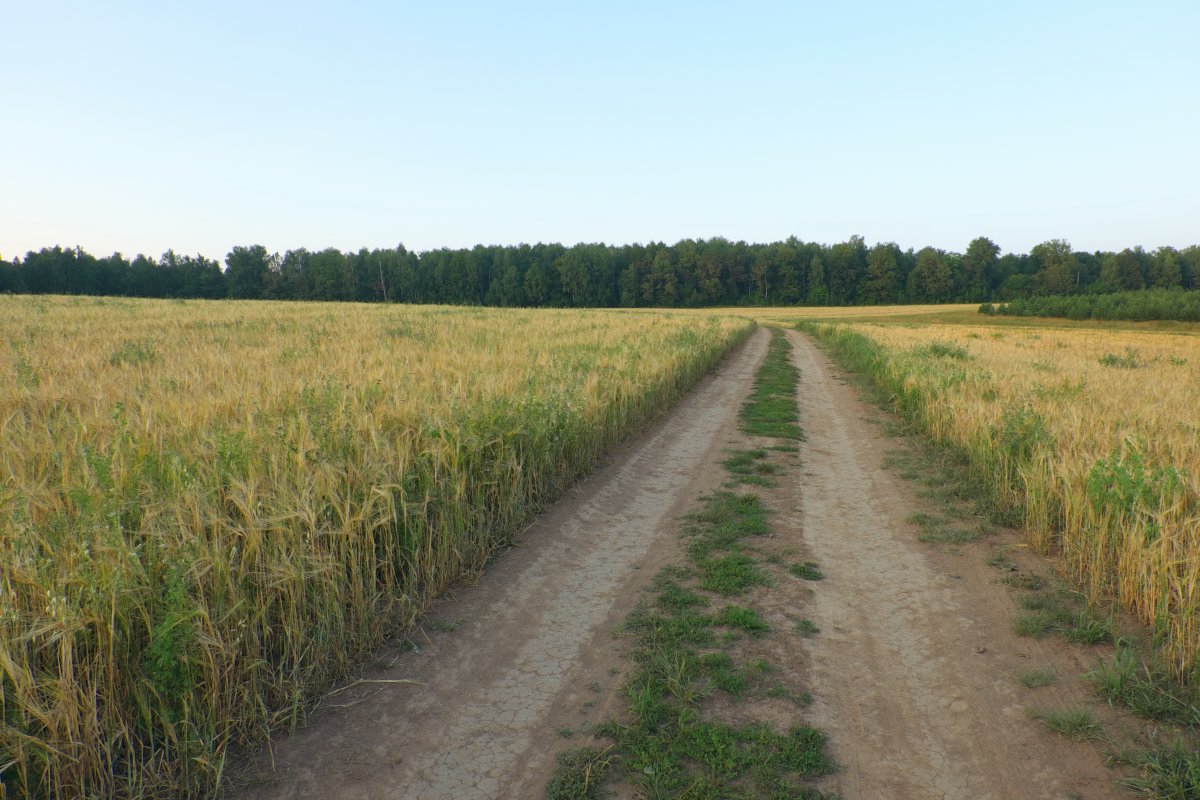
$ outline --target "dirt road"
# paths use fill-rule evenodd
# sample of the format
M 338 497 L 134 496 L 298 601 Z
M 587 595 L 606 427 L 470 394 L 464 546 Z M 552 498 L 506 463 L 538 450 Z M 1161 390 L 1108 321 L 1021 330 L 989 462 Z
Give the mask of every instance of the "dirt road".
M 571 745 L 566 734 L 612 714 L 623 663 L 613 635 L 660 564 L 677 552 L 676 518 L 724 478 L 717 463 L 726 440 L 735 432 L 737 411 L 766 349 L 768 333 L 760 329 L 646 435 L 619 451 L 521 537 L 521 545 L 494 562 L 477 586 L 464 588 L 435 608 L 428 636 L 417 640 L 420 652 L 397 653 L 394 665 L 365 676 L 371 680 L 413 680 L 413 684 L 364 684 L 329 700 L 329 705 L 344 705 L 321 713 L 308 729 L 278 744 L 274 754 L 274 776 L 264 764 L 246 798 L 321 798 L 453 800 L 541 797 L 554 767 L 555 753 Z
M 802 447 L 801 492 L 805 543 L 828 576 L 814 596 L 813 618 L 823 633 L 808 646 L 814 695 L 813 724 L 830 734 L 832 754 L 846 769 L 825 785 L 849 800 L 877 798 L 1012 800 L 1019 798 L 1120 798 L 1093 745 L 1070 741 L 1043 730 L 1024 713 L 1030 703 L 1056 707 L 1083 702 L 1088 692 L 1069 678 L 1033 697 L 1016 679 L 1024 669 L 1050 667 L 1065 675 L 1079 675 L 1087 657 L 1061 643 L 1018 638 L 1010 630 L 1018 611 L 1013 598 L 974 547 L 955 555 L 918 542 L 916 528 L 904 521 L 917 507 L 911 484 L 881 469 L 882 453 L 895 446 L 867 419 L 880 413 L 863 404 L 809 338 L 790 333 L 801 374 L 800 407 L 807 440 Z
M 478 583 L 439 603 L 413 651 L 380 654 L 383 665 L 364 676 L 368 681 L 331 697 L 307 729 L 278 743 L 272 756 L 234 777 L 237 799 L 332 798 L 451 800 L 542 797 L 558 752 L 573 746 L 587 726 L 622 713 L 623 640 L 613 635 L 655 572 L 678 554 L 677 518 L 726 478 L 717 462 L 737 436 L 736 417 L 770 337 L 760 330 L 651 431 L 616 454 L 521 537 L 520 546 L 499 558 Z M 1082 657 L 1063 646 L 1015 638 L 1010 631 L 1015 601 L 978 556 L 948 554 L 917 542 L 915 528 L 903 522 L 916 506 L 911 485 L 882 469 L 882 452 L 892 446 L 865 417 L 872 415 L 808 339 L 790 333 L 801 372 L 801 422 L 807 434 L 788 509 L 779 509 L 780 534 L 814 557 L 826 574 L 807 608 L 821 635 L 785 646 L 790 668 L 808 676 L 815 702 L 804 715 L 830 735 L 832 754 L 845 768 L 822 786 L 849 800 L 1117 797 L 1094 748 L 1046 733 L 1026 717 L 1017 673 L 1031 667 L 1075 668 Z M 1039 691 L 1038 702 L 1059 705 L 1084 698 L 1084 689 L 1067 681 Z

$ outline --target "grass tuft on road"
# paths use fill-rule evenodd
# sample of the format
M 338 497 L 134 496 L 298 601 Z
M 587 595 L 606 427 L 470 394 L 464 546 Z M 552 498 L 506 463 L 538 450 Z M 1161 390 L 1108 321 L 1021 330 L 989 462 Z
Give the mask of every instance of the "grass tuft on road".
M 1027 688 L 1038 688 L 1052 685 L 1057 682 L 1057 675 L 1052 669 L 1046 668 L 1037 668 L 1023 671 L 1018 677 L 1021 684 Z
M 772 337 L 766 358 L 757 375 L 751 396 L 741 410 L 741 428 L 745 433 L 756 436 L 798 440 L 803 439 L 795 393 L 800 371 L 791 362 L 791 346 L 783 332 L 777 329 L 772 331 Z
M 1060 709 L 1029 709 L 1027 712 L 1029 716 L 1042 722 L 1047 728 L 1068 738 L 1084 741 L 1100 739 L 1103 734 L 1103 729 L 1092 711 L 1082 707 L 1073 707 Z
M 608 751 L 595 748 L 581 748 L 561 753 L 558 757 L 558 769 L 547 788 L 547 800 L 598 800 L 601 796 L 601 786 L 612 764 L 612 758 L 608 755 Z
M 809 561 L 792 564 L 789 568 L 789 572 L 793 575 L 802 579 L 810 581 L 816 581 L 823 580 L 824 575 L 819 566 L 815 562 Z
M 742 484 L 759 486 L 771 488 L 778 484 L 772 477 L 780 471 L 779 466 L 768 459 L 769 454 L 767 448 L 756 448 L 743 450 L 731 451 L 729 457 L 721 463 L 732 476 L 731 484 Z

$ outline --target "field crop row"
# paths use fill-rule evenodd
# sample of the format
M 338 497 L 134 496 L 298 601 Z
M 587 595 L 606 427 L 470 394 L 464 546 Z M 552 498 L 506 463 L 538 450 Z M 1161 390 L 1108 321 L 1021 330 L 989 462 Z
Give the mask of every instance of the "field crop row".
M 1176 676 L 1200 679 L 1200 431 L 1200 340 L 1195 336 L 1065 329 L 1041 330 L 966 326 L 809 325 L 805 327 L 832 344 L 842 360 L 871 376 L 902 413 L 937 440 L 968 454 L 983 492 L 1001 509 L 1021 509 L 1032 543 L 1042 551 L 1056 551 L 1094 598 L 1111 594 L 1153 629 Z
M 411 623 L 429 600 L 465 571 L 477 570 L 514 531 L 593 464 L 599 453 L 668 407 L 753 326 L 728 317 L 568 311 L 512 311 L 353 305 L 0 298 L 0 791 L 54 797 L 187 796 L 212 790 L 231 748 L 256 746 L 271 729 L 295 723 L 309 704 L 391 632 Z

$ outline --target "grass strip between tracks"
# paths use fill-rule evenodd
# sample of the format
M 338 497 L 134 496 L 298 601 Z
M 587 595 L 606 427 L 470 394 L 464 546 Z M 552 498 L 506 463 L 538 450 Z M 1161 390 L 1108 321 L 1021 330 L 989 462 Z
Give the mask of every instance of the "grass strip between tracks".
M 747 597 L 758 587 L 793 578 L 773 572 L 779 559 L 764 558 L 754 541 L 771 533 L 770 510 L 759 494 L 724 490 L 703 498 L 699 509 L 686 518 L 681 531 L 687 542 L 685 561 L 665 568 L 653 580 L 653 599 L 637 607 L 623 627 L 633 639 L 634 670 L 624 688 L 629 704 L 626 718 L 605 722 L 592 732 L 605 744 L 572 750 L 559 755 L 559 768 L 547 788 L 547 798 L 558 800 L 602 797 L 605 786 L 624 780 L 649 798 L 825 798 L 829 796 L 805 783 L 837 769 L 825 751 L 825 735 L 810 727 L 797 723 L 781 731 L 761 721 L 738 725 L 723 720 L 710 702 L 723 695 L 730 699 L 787 695 L 797 707 L 808 702 L 808 694 L 764 685 L 775 668 L 767 659 L 747 657 L 738 642 L 774 635 L 808 636 L 816 633 L 815 626 L 775 632 Z M 742 409 L 742 430 L 792 441 L 801 437 L 795 394 L 799 374 L 790 362 L 790 346 L 781 332 L 774 330 L 769 354 L 758 374 L 755 391 Z M 770 486 L 771 481 L 746 481 L 747 474 L 765 478 L 778 470 L 747 469 L 748 465 L 795 448 L 784 446 L 737 452 L 725 464 L 735 486 L 747 482 Z M 806 561 L 796 575 L 812 581 L 821 575 L 816 565 Z
M 778 330 L 774 330 L 767 355 L 756 375 L 753 391 L 741 411 L 741 428 L 743 432 L 755 436 L 799 440 L 803 438 L 795 395 L 800 373 L 791 360 L 791 347 L 785 336 Z

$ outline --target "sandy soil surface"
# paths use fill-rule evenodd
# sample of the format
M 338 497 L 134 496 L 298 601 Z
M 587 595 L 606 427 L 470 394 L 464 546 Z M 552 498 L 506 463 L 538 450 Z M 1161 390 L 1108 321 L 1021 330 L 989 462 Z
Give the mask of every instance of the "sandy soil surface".
M 330 697 L 307 729 L 277 742 L 272 752 L 235 772 L 229 794 L 236 798 L 417 798 L 421 800 L 542 797 L 558 752 L 587 742 L 581 730 L 622 713 L 626 640 L 614 635 L 659 567 L 679 556 L 678 518 L 727 478 L 719 463 L 727 447 L 745 445 L 736 416 L 770 337 L 760 330 L 660 423 L 626 447 L 540 519 L 479 580 L 438 604 L 415 641 L 419 651 L 385 651 L 364 681 Z M 777 630 L 799 615 L 810 617 L 822 631 L 816 637 L 771 636 L 761 643 L 786 682 L 811 689 L 815 703 L 798 714 L 830 735 L 832 754 L 845 768 L 820 785 L 848 800 L 1120 797 L 1094 745 L 1065 740 L 1026 718 L 1025 707 L 1070 705 L 1086 700 L 1088 690 L 1073 679 L 1095 656 L 1059 643 L 1014 637 L 1015 597 L 972 546 L 953 553 L 920 543 L 906 518 L 919 507 L 912 485 L 882 468 L 883 453 L 897 445 L 870 422 L 882 413 L 864 404 L 808 339 L 791 333 L 801 377 L 801 422 L 808 438 L 780 488 L 769 491 L 778 546 L 818 561 L 827 578 L 817 584 L 761 590 L 757 600 Z M 761 717 L 782 725 L 777 703 L 750 700 L 721 711 L 741 721 Z M 1056 686 L 1022 689 L 1016 675 L 1033 667 L 1051 667 L 1065 677 Z M 1016 553 L 1029 567 L 1042 567 L 1031 555 Z
M 1046 731 L 1026 716 L 1025 708 L 1075 705 L 1089 698 L 1086 688 L 1073 680 L 1096 656 L 1055 641 L 1018 638 L 1010 630 L 1018 612 L 1013 594 L 984 562 L 982 549 L 998 543 L 961 548 L 956 555 L 917 541 L 917 528 L 904 522 L 918 507 L 911 484 L 880 468 L 884 451 L 897 446 L 869 421 L 881 413 L 865 405 L 809 338 L 790 333 L 801 378 L 801 418 L 807 437 L 800 453 L 804 464 L 799 473 L 805 543 L 827 576 L 815 594 L 810 614 L 823 633 L 807 645 L 815 703 L 811 710 L 813 724 L 829 733 L 832 753 L 845 769 L 823 785 L 847 798 L 947 798 L 1006 800 L 1016 798 L 1103 798 L 1129 796 L 1117 790 L 1094 745 L 1071 741 Z M 1051 667 L 1064 677 L 1060 684 L 1030 692 L 1016 678 L 1025 669 Z
M 621 450 L 520 537 L 520 546 L 497 559 L 476 586 L 461 588 L 436 607 L 415 652 L 395 653 L 389 667 L 363 676 L 370 681 L 411 680 L 411 684 L 365 683 L 332 697 L 307 729 L 277 744 L 272 757 L 250 772 L 235 775 L 233 796 L 249 798 L 323 798 L 452 800 L 541 797 L 555 766 L 555 754 L 572 745 L 565 735 L 618 712 L 623 661 L 615 633 L 660 565 L 677 553 L 677 518 L 725 478 L 718 463 L 725 443 L 736 431 L 737 412 L 766 349 L 769 333 L 760 329 L 649 432 Z

